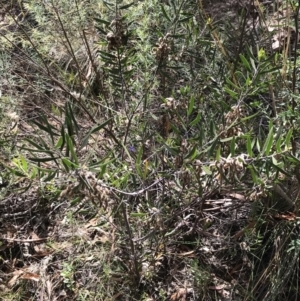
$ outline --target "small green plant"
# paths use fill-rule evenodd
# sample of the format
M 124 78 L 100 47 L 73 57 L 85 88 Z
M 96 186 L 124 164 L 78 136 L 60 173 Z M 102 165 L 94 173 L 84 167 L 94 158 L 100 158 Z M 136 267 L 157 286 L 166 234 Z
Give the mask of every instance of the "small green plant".
M 64 262 L 63 264 L 63 268 L 61 272 L 61 276 L 63 277 L 63 281 L 66 286 L 71 290 L 75 289 L 74 288 L 75 281 L 74 278 L 74 273 L 75 269 L 74 265 L 70 264 L 71 263 Z

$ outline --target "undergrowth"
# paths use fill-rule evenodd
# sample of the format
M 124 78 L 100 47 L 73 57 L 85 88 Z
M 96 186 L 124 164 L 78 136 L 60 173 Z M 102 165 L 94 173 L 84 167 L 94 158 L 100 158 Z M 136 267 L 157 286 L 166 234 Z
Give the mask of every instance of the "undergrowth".
M 179 300 L 296 300 L 298 295 L 298 274 L 299 248 L 298 233 L 299 159 L 298 38 L 299 5 L 294 1 L 283 1 L 280 7 L 261 4 L 238 6 L 235 20 L 218 22 L 218 14 L 204 1 L 102 1 L 90 0 L 38 1 L 24 0 L 0 4 L 3 19 L 0 31 L 1 46 L 0 157 L 1 173 L 0 177 L 2 224 L 0 260 L 2 300 Z M 275 12 L 281 11 L 284 17 L 279 19 Z

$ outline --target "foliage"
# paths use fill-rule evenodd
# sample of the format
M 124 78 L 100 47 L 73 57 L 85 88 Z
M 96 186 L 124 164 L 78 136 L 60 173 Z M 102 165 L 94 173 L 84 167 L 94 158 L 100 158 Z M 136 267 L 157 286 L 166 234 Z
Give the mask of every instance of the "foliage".
M 299 133 L 298 64 L 297 38 L 292 44 L 290 37 L 279 48 L 265 44 L 265 39 L 274 36 L 263 24 L 267 7 L 257 7 L 257 25 L 249 25 L 249 10 L 242 10 L 235 24 L 219 23 L 208 16 L 204 1 L 175 0 L 171 1 L 69 1 L 24 0 L 6 7 L 5 26 L 1 33 L 1 61 L 3 88 L 1 99 L 0 114 L 8 117 L 12 106 L 20 111 L 19 123 L 27 126 L 23 131 L 0 133 L 0 147 L 12 148 L 14 154 L 0 163 L 5 167 L 13 189 L 27 191 L 38 190 L 50 209 L 66 203 L 83 224 L 88 224 L 100 237 L 99 255 L 86 241 L 78 243 L 78 249 L 91 248 L 94 260 L 104 268 L 96 271 L 87 259 L 80 262 L 79 257 L 63 264 L 60 274 L 62 281 L 73 294 L 79 277 L 85 278 L 84 267 L 88 266 L 92 272 L 102 274 L 101 278 L 109 287 L 100 300 L 122 294 L 136 300 L 155 298 L 178 300 L 187 298 L 215 300 L 222 276 L 211 271 L 221 266 L 210 263 L 206 236 L 214 237 L 217 219 L 204 210 L 210 199 L 242 198 L 248 205 L 245 215 L 252 215 L 255 225 L 250 227 L 252 221 L 243 221 L 245 229 L 231 233 L 233 225 L 228 226 L 224 220 L 232 218 L 228 209 L 218 232 L 234 239 L 231 259 L 263 257 L 261 237 L 271 230 L 276 240 L 281 232 L 268 220 L 287 211 L 295 211 L 294 219 L 298 216 L 299 157 L 298 144 Z M 249 282 L 251 295 L 240 291 L 244 298 L 280 298 L 282 291 L 275 293 L 279 278 L 270 272 L 267 276 L 274 277 L 273 283 L 267 281 L 271 292 L 260 296 L 257 290 L 263 278 L 253 277 Z M 285 16 L 287 22 L 297 28 L 299 7 L 291 1 Z M 296 252 L 299 242 L 294 238 L 282 245 L 287 252 Z M 88 301 L 100 296 L 82 289 L 77 295 Z M 169 275 L 178 264 L 181 279 Z M 245 239 L 249 248 L 240 248 L 240 239 Z M 201 259 L 196 250 L 207 252 L 207 258 Z M 260 276 L 264 269 L 253 259 Z M 277 33 L 286 28 L 281 22 Z M 287 226 L 288 235 L 296 233 Z M 191 254 L 195 260 L 184 259 Z M 15 188 L 13 182 L 23 183 Z M 89 287 L 97 286 L 96 279 Z M 291 289 L 291 295 L 298 289 Z

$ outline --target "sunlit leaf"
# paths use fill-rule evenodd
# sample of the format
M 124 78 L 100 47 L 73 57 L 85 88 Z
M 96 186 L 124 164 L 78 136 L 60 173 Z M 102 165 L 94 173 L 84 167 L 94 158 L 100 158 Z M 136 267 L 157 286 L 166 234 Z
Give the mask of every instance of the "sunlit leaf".
M 221 155 L 221 146 L 220 144 L 216 152 L 216 161 L 220 161 Z
M 211 175 L 212 173 L 211 169 L 207 166 L 203 165 L 202 168 L 203 172 L 207 175 Z
M 65 167 L 66 165 L 69 169 L 78 168 L 79 166 L 72 162 L 67 158 L 65 158 L 65 157 L 61 159 Z
M 20 171 L 7 166 L 4 167 L 10 171 L 10 173 L 11 173 L 19 177 L 26 177 L 28 176 L 24 173 Z
M 26 159 L 22 156 L 20 156 L 20 160 L 22 164 L 22 169 L 26 172 L 28 172 L 28 165 Z

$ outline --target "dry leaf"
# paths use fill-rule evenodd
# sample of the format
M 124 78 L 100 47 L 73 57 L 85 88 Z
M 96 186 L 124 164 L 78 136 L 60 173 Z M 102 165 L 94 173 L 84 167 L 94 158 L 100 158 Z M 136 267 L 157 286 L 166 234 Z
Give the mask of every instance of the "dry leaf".
M 223 290 L 224 289 L 224 285 L 217 285 L 215 286 L 209 286 L 209 289 L 214 290 L 218 290 L 216 291 Z
M 184 301 L 186 300 L 186 296 L 187 292 L 186 288 L 179 288 L 170 298 L 170 300 L 175 301 Z
M 20 278 L 23 279 L 31 280 L 34 281 L 38 282 L 40 278 L 38 274 L 26 272 L 22 274 Z
M 15 270 L 13 273 L 14 276 L 11 279 L 8 283 L 8 287 L 11 288 L 15 285 L 17 281 L 24 272 L 25 271 L 19 270 Z

